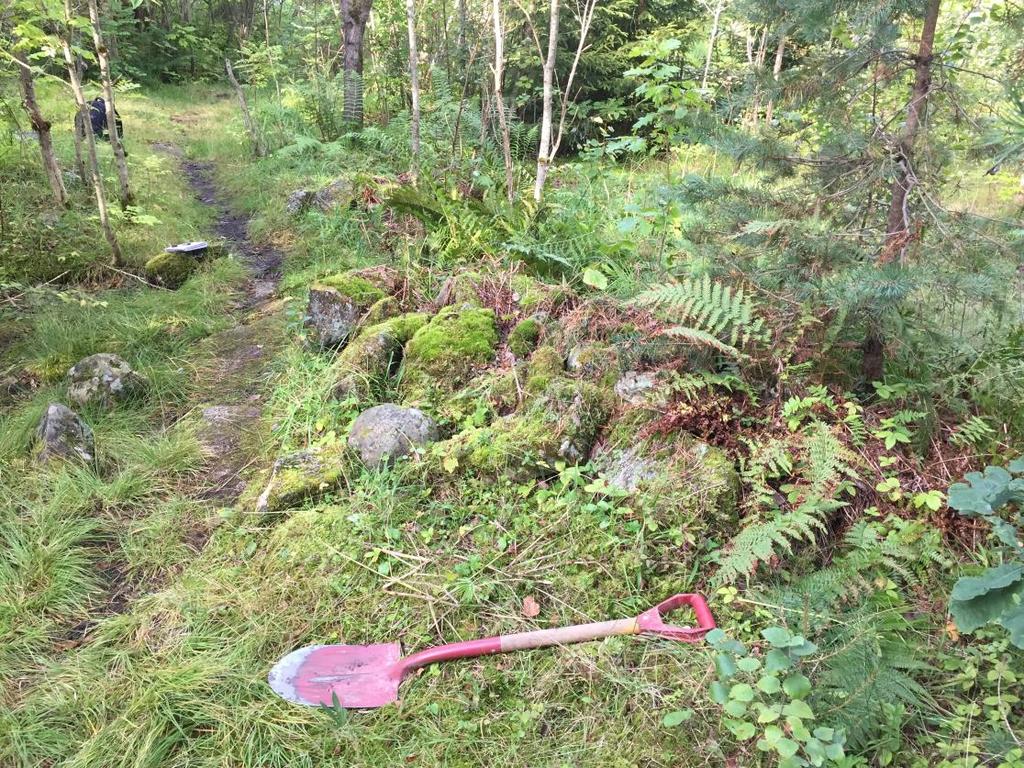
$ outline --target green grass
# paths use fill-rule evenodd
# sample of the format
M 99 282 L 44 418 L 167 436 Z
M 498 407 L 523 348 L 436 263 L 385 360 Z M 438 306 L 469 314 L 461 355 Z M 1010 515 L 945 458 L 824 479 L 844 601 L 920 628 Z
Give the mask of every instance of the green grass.
M 210 236 L 211 214 L 196 204 L 170 159 L 149 149 L 148 141 L 173 141 L 192 157 L 215 162 L 218 181 L 253 218 L 251 234 L 285 249 L 283 301 L 240 328 L 232 306 L 244 274 L 229 258 L 208 265 L 177 292 L 145 288 L 133 281 L 80 293 L 30 293 L 9 314 L 21 333 L 0 350 L 0 371 L 30 371 L 41 388 L 0 410 L 0 661 L 0 765 L 124 768 L 387 766 L 721 766 L 729 754 L 755 765 L 755 749 L 736 747 L 705 691 L 716 673 L 708 648 L 635 637 L 459 662 L 424 670 L 404 683 L 399 704 L 335 722 L 324 713 L 288 705 L 270 691 L 265 674 L 281 655 L 305 643 L 401 641 L 407 651 L 442 642 L 635 614 L 670 593 L 703 588 L 715 542 L 705 530 L 675 530 L 595 485 L 589 469 L 568 469 L 542 482 L 486 481 L 460 475 L 425 478 L 418 465 L 351 473 L 342 487 L 296 509 L 260 516 L 245 501 L 228 510 L 197 497 L 204 460 L 197 441 L 197 411 L 242 391 L 262 397 L 265 433 L 246 437 L 255 483 L 277 455 L 325 439 L 342 438 L 360 405 L 329 397 L 331 356 L 306 350 L 298 339 L 307 283 L 348 268 L 386 262 L 410 275 L 421 304 L 434 297 L 443 277 L 417 239 L 388 238 L 381 210 L 285 216 L 287 193 L 333 180 L 341 167 L 394 174 L 401 162 L 352 145 L 343 155 L 284 153 L 253 161 L 232 101 L 221 89 L 199 86 L 132 93 L 122 103 L 142 209 L 162 222 L 149 227 L 118 224 L 135 265 L 167 241 Z M 610 251 L 589 251 L 593 242 L 614 242 L 619 214 L 654 220 L 659 187 L 682 171 L 724 170 L 705 152 L 695 150 L 666 164 L 650 163 L 634 174 L 581 163 L 562 176 L 572 182 L 550 193 L 553 215 L 541 235 L 554 243 L 574 220 L 586 230 L 579 264 L 604 263 L 616 292 L 629 294 L 644 272 L 663 270 L 658 231 L 636 230 L 642 265 L 617 271 Z M 64 397 L 63 377 L 74 361 L 101 350 L 120 354 L 153 382 L 146 396 L 110 412 L 82 411 L 97 433 L 96 467 L 36 466 L 31 460 L 32 433 L 46 404 Z M 937 673 L 927 684 L 942 697 L 941 709 L 912 715 L 924 735 L 907 753 L 952 754 L 973 723 L 955 719 L 955 706 L 991 695 L 970 681 L 969 669 L 952 683 Z M 745 603 L 729 586 L 712 597 L 721 622 L 746 638 L 786 617 L 780 605 Z M 267 358 L 258 371 L 225 374 L 217 359 L 234 346 L 267 344 Z M 108 276 L 98 239 L 82 251 L 82 274 Z M 28 176 L 21 230 L 31 206 L 41 206 L 41 178 Z M 936 629 L 920 647 L 942 646 L 943 662 L 963 661 Z M 972 663 L 978 677 L 1006 655 L 1005 644 Z M 5 180 L 32 164 L 27 156 L 0 161 Z M 664 714 L 691 706 L 694 716 L 679 726 L 665 726 Z M 61 230 L 52 236 L 66 248 L 88 239 Z M 81 196 L 67 223 L 83 221 L 89 200 Z M 522 612 L 527 596 L 541 605 L 535 619 Z M 51 274 L 21 272 L 18 279 L 39 279 Z

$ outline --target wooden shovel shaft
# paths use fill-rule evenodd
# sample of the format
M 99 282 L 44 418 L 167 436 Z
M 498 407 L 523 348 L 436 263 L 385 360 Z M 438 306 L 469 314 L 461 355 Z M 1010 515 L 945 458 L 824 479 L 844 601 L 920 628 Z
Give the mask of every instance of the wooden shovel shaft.
M 710 630 L 715 627 L 715 622 L 704 596 L 697 594 L 677 594 L 636 617 L 583 624 L 565 627 L 533 631 L 453 643 L 426 649 L 402 659 L 393 669 L 399 679 L 412 670 L 438 662 L 522 650 L 584 642 L 614 636 L 645 633 L 683 642 L 697 642 Z M 696 628 L 671 626 L 664 623 L 663 614 L 687 605 L 693 610 L 698 624 Z
M 403 659 L 401 665 L 403 673 L 425 666 L 442 661 L 559 645 L 564 645 L 589 641 L 617 635 L 632 635 L 641 632 L 636 617 L 518 633 L 507 635 L 453 643 L 423 650 Z

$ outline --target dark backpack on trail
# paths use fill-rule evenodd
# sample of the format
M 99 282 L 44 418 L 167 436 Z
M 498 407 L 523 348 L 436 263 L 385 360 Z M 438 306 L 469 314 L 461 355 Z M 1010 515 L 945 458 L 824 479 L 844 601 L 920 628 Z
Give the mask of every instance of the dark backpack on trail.
M 105 101 L 102 97 L 97 97 L 88 103 L 91 127 L 94 135 L 99 138 L 106 138 L 107 128 L 108 127 Z M 117 130 L 119 137 L 124 137 L 123 124 L 118 113 L 115 111 L 115 121 Z

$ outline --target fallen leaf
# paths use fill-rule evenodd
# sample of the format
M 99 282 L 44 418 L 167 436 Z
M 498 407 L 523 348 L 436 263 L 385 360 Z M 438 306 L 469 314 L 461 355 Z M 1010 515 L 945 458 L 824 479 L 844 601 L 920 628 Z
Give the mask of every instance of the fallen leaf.
M 540 606 L 532 596 L 528 596 L 523 600 L 522 607 L 522 614 L 524 617 L 531 618 L 538 616 L 540 612 Z

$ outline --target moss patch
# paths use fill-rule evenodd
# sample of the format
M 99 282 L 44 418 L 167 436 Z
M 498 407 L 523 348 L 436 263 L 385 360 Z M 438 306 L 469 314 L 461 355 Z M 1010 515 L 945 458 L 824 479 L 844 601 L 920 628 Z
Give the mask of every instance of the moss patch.
M 190 276 L 197 270 L 199 265 L 195 258 L 187 254 L 175 253 L 162 253 L 147 261 L 144 268 L 145 275 L 150 281 L 171 289 L 175 289 L 183 285 Z
M 611 411 L 611 397 L 607 391 L 590 383 L 556 378 L 520 412 L 497 419 L 489 426 L 465 430 L 451 439 L 433 447 L 431 453 L 434 460 L 448 467 L 457 466 L 494 476 L 507 476 L 517 478 L 542 476 L 551 472 L 558 461 L 576 464 L 585 461 Z
M 417 330 L 406 346 L 403 373 L 403 388 L 409 398 L 415 400 L 430 399 L 433 392 L 451 392 L 466 383 L 477 366 L 487 364 L 493 359 L 498 341 L 498 334 L 494 311 L 482 308 L 448 308 L 443 310 L 428 323 Z
M 349 273 L 343 273 L 324 278 L 318 282 L 317 286 L 333 288 L 342 294 L 349 297 L 358 305 L 362 307 L 368 307 L 381 299 L 385 298 L 385 292 L 367 278 Z
M 527 318 L 516 325 L 508 335 L 508 346 L 515 356 L 521 358 L 528 356 L 537 346 L 543 330 L 541 325 L 535 318 Z

